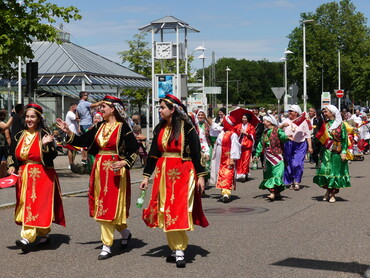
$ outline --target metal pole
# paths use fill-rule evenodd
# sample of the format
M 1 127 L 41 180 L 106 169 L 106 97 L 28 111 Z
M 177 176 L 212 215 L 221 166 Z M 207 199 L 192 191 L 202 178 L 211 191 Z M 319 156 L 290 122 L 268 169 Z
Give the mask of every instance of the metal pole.
M 341 90 L 341 70 L 340 55 L 340 51 L 338 48 L 338 90 Z M 338 98 L 338 110 L 341 111 L 341 98 Z
M 149 123 L 150 119 L 149 121 L 150 108 L 149 93 L 149 89 L 147 89 L 146 102 L 147 107 L 146 112 L 147 112 L 146 115 L 146 133 L 147 139 L 149 142 L 149 138 L 150 134 L 149 131 L 150 127 Z
M 229 69 L 227 66 L 226 71 L 226 114 L 228 114 L 228 75 Z
M 305 113 L 307 110 L 307 90 L 306 69 L 306 46 L 305 29 L 305 21 L 303 21 L 303 102 L 304 106 L 303 109 Z
M 156 91 L 155 84 L 155 66 L 154 51 L 155 47 L 154 34 L 154 27 L 152 30 L 152 124 L 153 128 L 155 127 L 157 123 L 156 120 L 157 119 L 155 111 L 155 95 Z
M 288 104 L 288 90 L 287 73 L 287 57 L 285 57 L 285 66 L 284 75 L 285 85 L 284 102 L 284 112 L 287 108 Z
M 22 103 L 22 63 L 20 55 L 18 58 L 18 103 Z

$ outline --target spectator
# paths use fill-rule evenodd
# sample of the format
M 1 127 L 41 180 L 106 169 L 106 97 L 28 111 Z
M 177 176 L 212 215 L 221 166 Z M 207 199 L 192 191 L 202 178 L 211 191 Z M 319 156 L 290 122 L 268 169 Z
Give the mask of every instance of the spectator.
M 70 106 L 69 110 L 66 115 L 65 120 L 65 121 L 69 127 L 69 128 L 74 134 L 78 135 L 78 121 L 76 113 L 77 107 L 77 103 L 71 103 Z M 75 156 L 76 154 L 76 150 L 72 150 L 68 149 L 68 153 L 69 164 L 68 169 L 72 169 L 71 168 L 74 163 Z
M 89 95 L 87 91 L 81 91 L 79 95 L 80 99 L 79 103 L 77 107 L 77 112 L 80 119 L 79 126 L 79 133 L 84 133 L 89 130 L 89 128 L 93 125 L 91 113 L 91 108 L 93 108 L 98 107 L 101 103 L 102 105 L 102 101 L 94 103 L 92 103 L 87 100 Z M 81 154 L 82 156 L 82 162 L 83 164 L 87 164 L 87 153 L 84 149 Z

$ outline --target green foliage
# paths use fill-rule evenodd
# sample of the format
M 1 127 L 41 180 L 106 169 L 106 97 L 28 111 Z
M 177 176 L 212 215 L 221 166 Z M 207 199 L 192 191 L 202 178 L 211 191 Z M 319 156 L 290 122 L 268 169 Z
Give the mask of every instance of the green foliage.
M 78 9 L 72 6 L 68 7 L 59 7 L 58 5 L 46 2 L 46 0 L 27 0 L 21 5 L 15 0 L 0 0 L 0 28 L 1 32 L 0 37 L 0 73 L 4 76 L 9 77 L 12 73 L 12 65 L 18 62 L 18 55 L 24 58 L 33 58 L 33 54 L 30 46 L 33 38 L 46 41 L 58 41 L 58 37 L 57 30 L 50 25 L 56 22 L 56 18 L 60 18 L 65 22 L 72 20 L 77 20 L 81 19 Z
M 222 94 L 216 98 L 221 102 L 226 103 L 226 69 L 228 66 L 231 70 L 228 75 L 229 83 L 229 103 L 232 104 L 242 103 L 249 104 L 276 103 L 277 101 L 270 87 L 279 87 L 283 86 L 283 63 L 271 62 L 266 60 L 254 61 L 249 61 L 245 59 L 238 60 L 234 58 L 221 58 L 215 63 L 216 79 L 216 86 L 222 87 Z M 209 67 L 205 71 L 206 80 L 209 80 Z M 197 77 L 202 76 L 202 70 L 198 70 Z
M 365 101 L 368 97 L 370 87 L 368 81 L 370 41 L 369 30 L 366 24 L 366 19 L 363 14 L 357 11 L 353 3 L 349 0 L 343 0 L 339 2 L 332 2 L 321 5 L 317 8 L 315 13 L 301 13 L 301 20 L 314 19 L 316 22 L 306 23 L 306 61 L 308 66 L 307 73 L 307 90 L 310 102 L 317 106 L 320 103 L 323 80 L 323 91 L 328 91 L 332 93 L 338 88 L 338 50 L 340 50 L 341 62 L 341 89 L 352 92 L 350 98 L 359 101 Z M 288 49 L 295 53 L 288 56 L 288 74 L 289 84 L 296 81 L 301 90 L 303 86 L 303 35 L 302 26 L 294 29 L 289 36 L 290 41 Z

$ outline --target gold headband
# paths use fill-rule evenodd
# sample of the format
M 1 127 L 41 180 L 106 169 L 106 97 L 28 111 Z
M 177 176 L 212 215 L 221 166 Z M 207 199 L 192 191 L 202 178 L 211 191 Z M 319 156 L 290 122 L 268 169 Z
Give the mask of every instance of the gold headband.
M 25 110 L 27 111 L 28 110 L 32 110 L 37 113 L 42 117 L 42 113 L 36 109 L 32 107 L 30 107 Z

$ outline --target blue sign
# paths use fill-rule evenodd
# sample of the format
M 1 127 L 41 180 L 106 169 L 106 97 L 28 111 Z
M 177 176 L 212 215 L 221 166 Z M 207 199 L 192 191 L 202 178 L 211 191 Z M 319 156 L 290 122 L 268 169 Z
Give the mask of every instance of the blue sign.
M 169 76 L 158 76 L 158 98 L 164 98 L 166 94 L 173 94 L 173 76 L 171 75 L 167 75 Z

